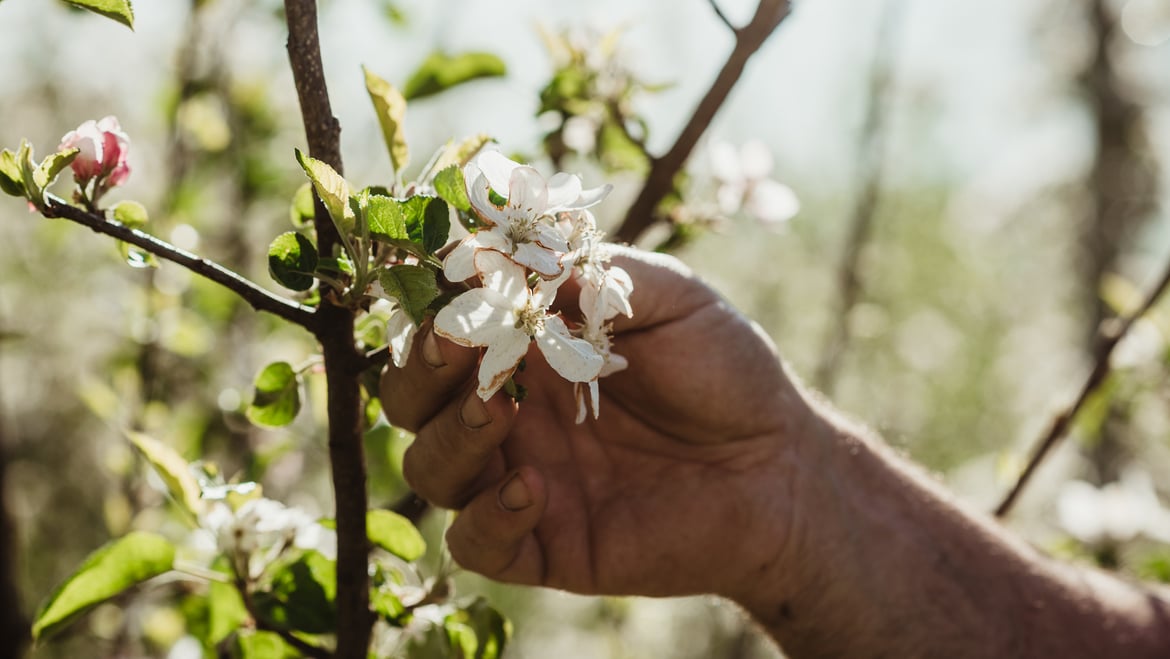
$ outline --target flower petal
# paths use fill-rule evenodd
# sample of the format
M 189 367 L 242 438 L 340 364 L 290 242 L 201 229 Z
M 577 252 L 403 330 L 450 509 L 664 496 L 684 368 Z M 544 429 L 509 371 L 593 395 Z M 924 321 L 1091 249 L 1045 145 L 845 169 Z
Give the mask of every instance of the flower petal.
M 763 222 L 769 224 L 777 224 L 785 221 L 796 215 L 800 208 L 799 200 L 793 191 L 787 186 L 769 179 L 756 182 L 750 190 L 744 205 L 746 211 Z
M 474 256 L 479 244 L 479 232 L 466 237 L 450 251 L 443 261 L 443 274 L 451 282 L 463 282 L 476 274 L 474 263 Z
M 742 174 L 745 179 L 752 181 L 766 179 L 771 173 L 774 166 L 773 155 L 769 148 L 760 140 L 751 140 L 741 146 L 739 155 Z
M 481 249 L 476 252 L 475 259 L 475 268 L 478 273 L 485 288 L 494 291 L 508 301 L 510 309 L 518 309 L 528 301 L 528 288 L 526 274 L 523 267 L 501 252 L 489 249 Z
M 402 308 L 397 308 L 390 317 L 387 323 L 387 332 L 394 365 L 399 368 L 404 368 L 409 355 L 414 337 L 417 331 L 417 327 L 409 315 Z
M 469 164 L 473 163 L 492 188 L 503 197 L 504 192 L 509 190 L 509 186 L 514 170 L 522 165 L 508 158 L 498 151 L 492 150 L 486 150 L 480 152 Z
M 515 212 L 519 211 L 526 219 L 538 217 L 544 213 L 547 207 L 548 190 L 543 176 L 534 168 L 526 166 L 518 166 L 512 172 L 508 188 L 508 200 L 507 207 Z
M 470 185 L 468 189 L 470 202 L 473 208 L 482 219 L 492 225 L 503 223 L 508 220 L 501 207 L 495 205 L 490 198 L 491 186 L 486 177 L 481 174 Z
M 512 334 L 508 335 L 501 333 L 497 340 L 490 344 L 482 359 L 479 369 L 477 395 L 485 401 L 498 391 L 512 374 L 527 351 L 531 339 L 524 333 L 513 328 Z
M 585 190 L 582 191 L 580 196 L 574 201 L 564 206 L 561 210 L 581 210 L 595 205 L 601 202 L 609 193 L 613 188 L 612 184 L 605 184 L 605 185 Z
M 484 346 L 499 339 L 500 329 L 506 329 L 516 332 L 515 326 L 516 318 L 510 301 L 497 291 L 485 288 L 478 288 L 465 292 L 454 299 L 439 311 L 435 318 L 434 329 L 439 335 L 461 345 L 468 346 Z
M 580 197 L 582 190 L 582 185 L 579 177 L 563 172 L 552 175 L 547 184 L 547 205 L 549 213 L 553 213 L 573 203 Z
M 543 246 L 552 250 L 563 253 L 569 251 L 569 244 L 567 239 L 561 228 L 555 225 L 542 222 L 538 222 L 532 229 L 531 234 L 533 241 L 538 243 Z
M 538 244 L 529 242 L 517 244 L 511 258 L 514 262 L 530 269 L 545 277 L 558 277 L 564 270 L 561 260 L 561 255 L 554 251 Z
M 604 359 L 589 342 L 570 336 L 568 329 L 561 318 L 557 316 L 550 316 L 545 319 L 544 327 L 538 331 L 535 337 L 538 346 L 550 366 L 559 374 L 570 382 L 587 382 L 597 377 L 604 363 Z

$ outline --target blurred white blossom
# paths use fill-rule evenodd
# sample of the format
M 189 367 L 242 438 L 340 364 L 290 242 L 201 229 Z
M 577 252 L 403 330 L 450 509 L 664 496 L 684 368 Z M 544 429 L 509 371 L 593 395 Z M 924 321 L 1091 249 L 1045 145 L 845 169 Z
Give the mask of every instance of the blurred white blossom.
M 1100 488 L 1081 480 L 1070 481 L 1062 487 L 1057 500 L 1057 516 L 1059 525 L 1068 533 L 1085 544 L 1092 545 L 1127 542 L 1139 536 L 1170 543 L 1170 513 L 1159 501 L 1150 475 L 1143 470 L 1132 468 L 1124 473 L 1119 481 L 1109 483 Z

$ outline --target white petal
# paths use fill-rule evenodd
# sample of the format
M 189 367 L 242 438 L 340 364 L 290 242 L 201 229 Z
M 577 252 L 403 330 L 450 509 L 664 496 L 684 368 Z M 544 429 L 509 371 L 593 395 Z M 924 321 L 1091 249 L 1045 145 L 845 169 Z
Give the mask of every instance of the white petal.
M 719 187 L 716 193 L 717 201 L 721 212 L 727 215 L 732 215 L 739 211 L 743 204 L 743 199 L 746 188 L 742 182 L 738 181 L 731 183 L 727 183 Z
M 727 142 L 720 141 L 711 145 L 709 149 L 709 159 L 713 176 L 718 180 L 726 182 L 739 181 L 743 178 L 739 155 L 733 145 Z
M 554 175 L 547 181 L 547 207 L 550 213 L 565 207 L 574 202 L 580 197 L 582 190 L 581 179 L 576 176 L 562 172 Z
M 605 365 L 600 372 L 599 377 L 604 377 L 622 371 L 628 367 L 628 360 L 622 356 L 611 352 L 607 357 Z
M 443 262 L 443 274 L 450 282 L 462 282 L 475 275 L 474 258 L 475 253 L 479 247 L 479 236 L 481 232 L 467 236 L 454 248 L 448 253 Z
M 609 193 L 614 188 L 610 183 L 594 188 L 583 190 L 578 198 L 574 201 L 564 206 L 562 210 L 581 210 L 595 205 L 601 202 Z
M 585 400 L 586 390 L 582 383 L 573 383 L 574 395 L 577 406 L 577 414 L 574 423 L 579 424 L 583 423 L 587 415 L 587 404 Z
M 399 368 L 404 367 L 411 350 L 413 339 L 417 331 L 417 327 L 414 322 L 405 311 L 399 307 L 390 317 L 387 323 L 387 332 L 394 365 Z
M 796 215 L 800 208 L 800 203 L 794 192 L 788 187 L 775 181 L 766 179 L 758 182 L 752 187 L 744 204 L 745 210 L 763 222 L 770 224 L 777 224 L 785 221 Z
M 469 200 L 473 208 L 482 219 L 493 225 L 507 222 L 507 217 L 499 206 L 495 205 L 490 198 L 491 187 L 487 178 L 480 174 L 469 187 Z
M 546 318 L 544 328 L 538 332 L 535 338 L 539 348 L 550 366 L 559 374 L 570 382 L 587 382 L 597 377 L 605 360 L 588 341 L 571 337 L 562 319 L 556 316 Z
M 561 260 L 561 255 L 536 243 L 521 243 L 515 246 L 515 250 L 511 258 L 517 263 L 540 274 L 544 277 L 558 277 L 564 270 Z
M 485 288 L 469 290 L 455 298 L 437 313 L 434 323 L 434 330 L 440 335 L 463 346 L 484 346 L 499 338 L 501 328 L 515 331 L 516 318 L 509 300 L 497 291 Z
M 518 163 L 511 160 L 498 151 L 492 150 L 481 151 L 472 161 L 486 178 L 489 186 L 502 196 L 509 190 L 509 186 L 514 170 L 522 166 Z
M 504 385 L 526 353 L 531 339 L 523 332 L 512 328 L 512 333 L 508 335 L 501 333 L 497 340 L 489 345 L 480 364 L 477 393 L 482 400 L 487 400 Z
M 543 176 L 534 168 L 526 166 L 521 166 L 513 169 L 508 188 L 508 200 L 507 207 L 519 211 L 527 218 L 533 218 L 542 215 L 547 207 L 548 190 Z
M 742 145 L 740 151 L 740 162 L 743 177 L 749 180 L 760 180 L 765 179 L 771 174 L 774 165 L 772 152 L 764 143 L 758 140 L 751 140 Z
M 519 308 L 527 302 L 529 293 L 524 268 L 506 255 L 496 250 L 482 249 L 476 252 L 475 261 L 475 269 L 479 274 L 485 288 L 496 292 L 508 301 L 508 305 L 513 309 Z
M 531 302 L 534 307 L 542 309 L 546 309 L 552 304 L 555 299 L 557 290 L 572 275 L 572 270 L 568 268 L 564 268 L 561 274 L 552 279 L 539 279 L 532 294 Z
M 569 245 L 566 237 L 561 228 L 555 225 L 542 222 L 538 222 L 533 229 L 531 233 L 532 239 L 541 245 L 552 250 L 563 253 L 569 251 Z

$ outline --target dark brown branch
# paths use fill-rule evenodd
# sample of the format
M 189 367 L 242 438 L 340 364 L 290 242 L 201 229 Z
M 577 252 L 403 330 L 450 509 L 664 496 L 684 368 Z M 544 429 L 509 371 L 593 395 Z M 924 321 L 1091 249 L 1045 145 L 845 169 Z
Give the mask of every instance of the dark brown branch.
M 304 306 L 265 290 L 253 282 L 217 263 L 179 248 L 151 235 L 68 204 L 62 200 L 50 197 L 45 209 L 46 216 L 67 219 L 140 248 L 163 259 L 173 262 L 230 290 L 238 295 L 256 310 L 271 313 L 288 321 L 311 330 L 316 324 L 315 314 L 312 308 Z
M 838 272 L 838 302 L 813 380 L 815 386 L 827 394 L 832 394 L 842 358 L 851 339 L 849 328 L 849 316 L 863 293 L 860 275 L 861 252 L 870 239 L 879 203 L 879 196 L 884 177 L 883 164 L 887 103 L 884 97 L 891 84 L 892 55 L 888 51 L 894 39 L 893 29 L 898 6 L 891 6 L 884 12 L 875 42 L 874 57 L 868 81 L 867 99 L 868 104 L 861 130 L 859 152 L 858 191 L 852 210 L 849 228 Z
M 789 13 L 790 7 L 788 0 L 761 0 L 752 19 L 746 26 L 735 30 L 736 44 L 719 74 L 669 151 L 659 158 L 652 159 L 651 169 L 640 193 L 629 209 L 622 223 L 614 233 L 614 239 L 619 242 L 632 243 L 658 219 L 656 211 L 659 204 L 673 188 L 674 178 L 682 168 L 701 137 L 741 76 L 749 59 L 755 54 Z
M 367 362 L 354 348 L 354 312 L 334 304 L 326 294 L 317 314 L 316 335 L 323 348 L 327 386 L 328 442 L 335 503 L 336 530 L 338 539 L 337 576 L 337 659 L 366 659 L 374 617 L 368 609 L 368 543 L 365 523 L 368 501 L 362 433 L 363 423 L 359 377 Z M 340 126 L 331 109 L 320 51 L 316 0 L 285 0 L 286 19 L 289 30 L 287 48 L 304 124 L 310 155 L 328 164 L 339 173 L 343 172 L 340 148 Z M 315 205 L 315 225 L 320 253 L 331 254 L 341 240 L 319 198 Z
M 1106 379 L 1111 371 L 1110 358 L 1116 346 L 1125 337 L 1136 321 L 1142 317 L 1151 308 L 1170 285 L 1170 263 L 1161 278 L 1138 308 L 1122 320 L 1116 320 L 1112 323 L 1105 323 L 1099 331 L 1094 366 L 1071 407 L 1063 411 L 1054 418 L 1047 433 L 1038 441 L 1026 466 L 1012 487 L 994 511 L 996 517 L 1006 516 L 1044 458 L 1067 432 L 1072 422 L 1085 403 Z

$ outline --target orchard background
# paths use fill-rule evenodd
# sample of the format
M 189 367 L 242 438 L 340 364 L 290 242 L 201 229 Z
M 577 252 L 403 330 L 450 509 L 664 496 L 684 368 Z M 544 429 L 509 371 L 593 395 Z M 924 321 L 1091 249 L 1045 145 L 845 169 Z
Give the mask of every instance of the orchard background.
M 1170 259 L 1166 156 L 1170 151 L 1170 5 L 1162 0 L 1007 1 L 821 0 L 801 2 L 755 55 L 690 157 L 690 204 L 710 206 L 715 145 L 761 141 L 776 160 L 770 177 L 794 189 L 801 211 L 779 226 L 739 213 L 713 227 L 650 231 L 639 243 L 669 247 L 772 335 L 797 374 L 941 477 L 972 505 L 992 510 L 1013 483 L 1032 446 L 1076 396 L 1100 356 L 1095 335 L 1104 320 L 1137 308 Z M 180 532 L 158 482 L 119 429 L 127 425 L 164 440 L 187 459 L 214 460 L 228 477 L 263 483 L 265 495 L 321 516 L 333 508 L 324 431 L 323 378 L 306 377 L 306 410 L 292 426 L 257 428 L 244 417 L 256 371 L 273 360 L 304 362 L 317 350 L 309 333 L 253 311 L 232 295 L 168 262 L 155 269 L 128 267 L 113 242 L 61 219 L 45 220 L 7 196 L 0 209 L 0 440 L 5 530 L 0 616 L 26 628 L 38 605 L 94 548 L 133 529 Z M 49 0 L 6 0 L 0 4 L 0 147 L 13 149 L 26 137 L 44 155 L 82 121 L 115 114 L 131 138 L 131 178 L 108 198 L 140 200 L 150 211 L 148 232 L 217 260 L 279 292 L 267 272 L 267 244 L 289 226 L 289 203 L 305 178 L 292 153 L 306 141 L 284 44 L 287 31 L 280 1 L 136 2 L 134 30 Z M 537 114 L 557 63 L 539 34 L 618 34 L 618 60 L 646 86 L 625 101 L 646 122 L 645 149 L 659 155 L 670 148 L 735 44 L 730 30 L 704 0 L 571 3 L 324 0 L 319 8 L 323 62 L 349 180 L 371 185 L 389 177 L 389 163 L 365 88 L 362 65 L 401 88 L 432 52 L 493 52 L 507 71 L 410 102 L 405 129 L 417 165 L 447 140 L 485 133 L 551 172 L 542 139 L 557 123 Z M 1012 513 L 1008 522 L 1050 552 L 1170 581 L 1170 515 L 1159 504 L 1170 491 L 1170 303 L 1163 301 L 1130 328 L 1097 386 Z M 457 593 L 485 596 L 516 628 L 505 657 L 774 657 L 729 605 L 707 598 L 665 601 L 582 597 L 501 586 L 458 573 Z M 198 657 L 198 614 L 182 604 L 175 583 L 153 583 L 98 607 L 59 636 L 28 651 L 32 657 Z M 599 161 L 566 149 L 559 167 L 616 190 L 595 210 L 602 225 L 615 229 L 641 189 L 645 168 L 626 143 Z M 407 435 L 381 425 L 365 435 L 371 507 L 392 506 L 408 493 L 398 468 Z M 422 517 L 429 571 L 445 569 L 440 540 L 445 515 L 432 511 Z M 746 24 L 756 3 L 722 0 L 718 5 L 731 24 Z M 22 656 L 20 629 L 3 628 L 0 656 Z

